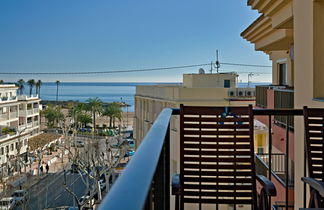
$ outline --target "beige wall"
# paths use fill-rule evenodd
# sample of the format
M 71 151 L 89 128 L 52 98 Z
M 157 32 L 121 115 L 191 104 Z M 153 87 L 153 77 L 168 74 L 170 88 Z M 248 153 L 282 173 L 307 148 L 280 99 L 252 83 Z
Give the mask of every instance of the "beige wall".
M 213 87 L 224 88 L 224 80 L 230 80 L 230 87 L 237 87 L 237 79 L 238 75 L 233 73 L 234 74 L 224 73 L 218 73 L 216 74 L 184 74 L 183 77 L 183 86 L 186 87 L 190 88 L 195 87 L 201 87 L 199 88 L 206 87 Z
M 324 100 L 324 87 L 323 83 L 324 79 L 324 39 L 323 40 L 324 34 L 324 1 L 314 1 L 313 17 L 314 19 L 313 26 L 314 24 L 313 30 L 313 34 L 314 40 L 313 44 L 314 48 L 313 50 L 314 54 L 314 74 L 313 78 L 314 82 L 313 84 L 314 89 L 313 96 L 315 98 L 323 98 Z
M 294 17 L 295 57 L 295 108 L 302 108 L 303 106 L 316 107 L 320 107 L 324 108 L 324 102 L 320 102 L 313 100 L 314 90 L 322 90 L 324 86 L 323 79 L 318 79 L 322 82 L 315 84 L 314 80 L 316 80 L 323 71 L 324 60 L 322 51 L 324 51 L 323 38 L 318 38 L 318 34 L 314 34 L 314 32 L 324 34 L 323 27 L 322 25 L 324 20 L 322 15 L 314 15 L 314 10 L 313 6 L 315 6 L 317 11 L 320 10 L 323 15 L 324 11 L 323 6 L 323 1 L 294 1 Z M 295 161 L 299 163 L 304 163 L 304 133 L 303 118 L 299 117 L 296 117 L 295 124 L 295 152 L 296 154 Z M 296 179 L 295 188 L 296 192 L 303 192 L 303 185 L 299 178 L 303 176 L 303 164 L 295 164 L 295 181 Z M 302 206 L 303 193 L 295 193 L 296 209 Z M 320 58 L 323 61 L 319 61 Z
M 286 63 L 287 65 L 287 78 L 288 86 L 294 86 L 294 62 L 290 57 L 290 50 L 286 49 L 288 50 L 278 51 L 272 51 L 270 54 L 270 58 L 272 61 L 272 84 L 277 85 L 279 85 L 279 64 L 282 63 Z

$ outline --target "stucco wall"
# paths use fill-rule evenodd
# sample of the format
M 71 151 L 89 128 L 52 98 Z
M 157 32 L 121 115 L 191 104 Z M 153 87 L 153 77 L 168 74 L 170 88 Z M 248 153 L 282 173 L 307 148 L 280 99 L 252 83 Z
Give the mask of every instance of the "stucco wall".
M 313 89 L 314 85 L 313 83 L 314 73 L 313 73 L 316 68 L 313 60 L 316 59 L 320 56 L 323 61 L 323 55 L 318 54 L 320 51 L 314 50 L 314 46 L 321 44 L 323 40 L 314 39 L 313 3 L 316 1 L 306 1 L 294 0 L 294 18 L 295 60 L 295 108 L 302 108 L 303 106 L 316 107 L 324 107 L 324 103 L 313 100 L 314 93 Z M 295 190 L 300 193 L 295 193 L 296 209 L 302 206 L 303 198 L 303 185 L 300 179 L 303 175 L 304 149 L 304 132 L 303 119 L 299 117 L 296 117 L 295 122 L 295 154 L 296 152 L 295 161 L 300 164 L 295 164 L 295 177 L 296 175 Z M 323 89 L 323 79 L 320 86 Z M 323 19 L 320 23 L 323 24 Z

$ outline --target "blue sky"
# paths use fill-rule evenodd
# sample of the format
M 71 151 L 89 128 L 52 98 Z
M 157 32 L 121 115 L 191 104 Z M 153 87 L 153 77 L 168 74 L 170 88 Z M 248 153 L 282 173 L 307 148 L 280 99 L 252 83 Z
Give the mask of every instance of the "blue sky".
M 149 68 L 206 63 L 215 60 L 215 50 L 218 49 L 220 54 L 220 62 L 247 63 L 254 64 L 271 65 L 268 56 L 261 52 L 254 51 L 254 46 L 241 38 L 240 33 L 260 15 L 245 4 L 247 0 L 165 0 L 161 1 L 149 0 L 17 0 L 1 0 L 0 5 L 0 72 L 60 72 L 83 71 L 102 71 Z M 69 76 L 53 75 L 49 76 L 29 75 L 0 76 L 4 81 L 15 81 L 21 78 L 27 80 L 32 78 L 47 81 L 87 81 L 110 82 L 170 82 L 181 81 L 183 73 L 189 73 L 198 72 L 197 68 L 152 72 L 76 76 Z M 257 68 L 221 66 L 221 71 L 254 72 L 261 72 L 253 77 L 252 81 L 271 81 L 271 68 Z M 244 82 L 248 79 L 244 72 L 239 79 Z

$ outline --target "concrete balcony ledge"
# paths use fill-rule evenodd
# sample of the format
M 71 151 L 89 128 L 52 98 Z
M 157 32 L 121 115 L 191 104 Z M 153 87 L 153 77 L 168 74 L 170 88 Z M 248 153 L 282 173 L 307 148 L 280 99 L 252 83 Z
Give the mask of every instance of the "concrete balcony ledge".
M 18 116 L 18 112 L 11 112 L 10 114 L 10 118 L 17 118 Z
M 18 95 L 18 100 L 28 100 L 39 99 L 39 98 L 38 94 L 34 95 L 29 95 L 31 96 L 25 95 Z
M 9 118 L 7 114 L 2 114 L 4 115 L 0 115 L 0 121 L 7 120 L 9 120 Z
M 13 97 L 0 97 L 0 103 L 4 103 L 13 102 L 17 101 L 17 97 L 15 96 L 11 96 Z

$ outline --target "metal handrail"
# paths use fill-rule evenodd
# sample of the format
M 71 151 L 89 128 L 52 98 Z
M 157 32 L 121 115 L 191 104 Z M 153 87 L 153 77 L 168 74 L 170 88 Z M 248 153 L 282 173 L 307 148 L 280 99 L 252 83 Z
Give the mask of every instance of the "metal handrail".
M 166 149 L 165 144 L 168 140 L 170 119 L 172 115 L 180 114 L 178 109 L 165 108 L 160 114 L 138 148 L 135 154 L 128 164 L 121 176 L 117 180 L 106 197 L 104 199 L 99 207 L 100 210 L 109 209 L 143 209 L 150 201 L 152 185 L 152 181 L 156 186 L 156 175 L 159 170 L 161 158 Z M 271 133 L 271 122 L 272 116 L 277 115 L 300 116 L 304 113 L 301 109 L 253 109 L 253 115 L 258 116 L 262 115 L 265 116 L 269 116 L 269 133 Z M 286 208 L 288 208 L 288 172 L 286 175 Z M 286 135 L 286 154 L 289 154 L 289 141 L 288 134 L 289 130 L 287 128 Z M 272 139 L 270 134 L 269 136 L 269 157 L 271 160 L 272 152 Z M 286 155 L 285 171 L 288 171 L 288 155 Z M 170 183 L 165 181 L 163 184 L 168 188 Z M 272 175 L 271 170 L 268 170 L 270 180 Z M 167 170 L 163 172 L 167 176 L 169 176 L 169 172 Z M 272 169 L 270 160 L 268 167 Z M 168 197 L 163 198 L 168 200 Z M 163 164 L 167 165 L 169 164 L 165 163 Z
M 116 181 L 111 190 L 102 202 L 99 208 L 100 210 L 109 209 L 143 209 L 145 205 L 147 197 L 150 191 L 152 181 L 156 171 L 163 148 L 169 129 L 169 124 L 173 111 L 171 108 L 164 108 L 143 140 L 132 159 L 130 161 L 120 177 Z

